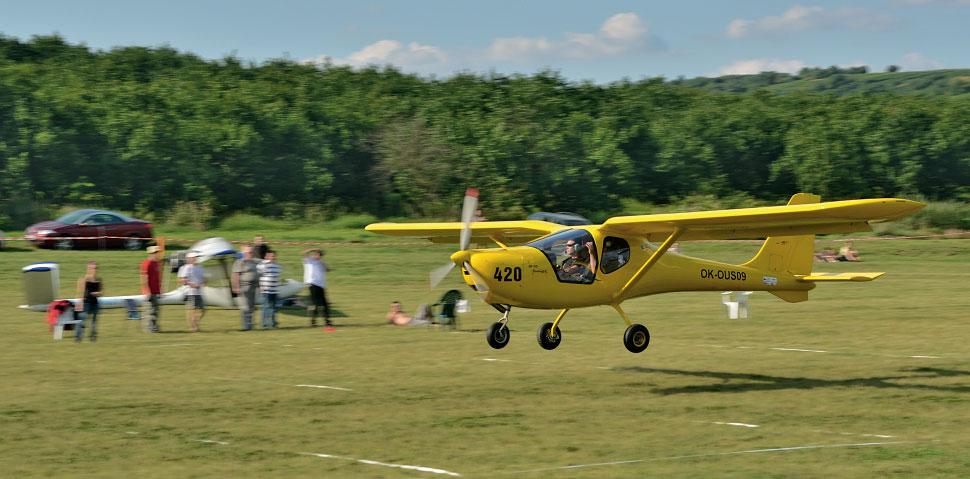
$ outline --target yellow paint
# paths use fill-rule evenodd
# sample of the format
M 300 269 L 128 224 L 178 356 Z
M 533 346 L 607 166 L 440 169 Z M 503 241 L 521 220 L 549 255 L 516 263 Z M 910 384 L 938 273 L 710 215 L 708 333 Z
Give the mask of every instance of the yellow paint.
M 487 291 L 479 291 L 485 302 L 524 308 L 561 310 L 556 325 L 569 309 L 610 304 L 630 324 L 619 304 L 629 299 L 661 293 L 683 291 L 767 291 L 789 302 L 804 301 L 817 281 L 865 281 L 877 278 L 882 273 L 843 273 L 835 276 L 811 272 L 815 233 L 869 231 L 870 223 L 893 220 L 912 213 L 926 205 L 905 199 L 887 198 L 823 202 L 815 195 L 800 193 L 793 196 L 788 205 L 728 210 L 614 217 L 599 225 L 568 227 L 541 221 L 515 221 L 475 222 L 470 225 L 473 242 L 492 240 L 502 247 L 461 251 L 452 256 L 453 261 L 462 266 L 463 278 L 470 286 L 475 286 L 474 273 Z M 600 263 L 592 284 L 561 283 L 550 259 L 537 248 L 522 244 L 568 229 L 587 231 L 593 238 L 598 258 L 602 258 L 604 241 L 609 236 L 624 239 L 630 246 L 629 259 L 616 270 L 605 274 Z M 676 241 L 748 238 L 767 238 L 758 254 L 743 264 L 731 264 L 668 253 L 667 249 Z M 457 243 L 463 224 L 455 222 L 403 224 L 378 223 L 367 226 L 367 231 L 388 235 L 422 237 L 440 243 Z M 515 279 L 508 271 L 522 270 L 520 279 Z M 663 241 L 659 248 L 653 241 Z

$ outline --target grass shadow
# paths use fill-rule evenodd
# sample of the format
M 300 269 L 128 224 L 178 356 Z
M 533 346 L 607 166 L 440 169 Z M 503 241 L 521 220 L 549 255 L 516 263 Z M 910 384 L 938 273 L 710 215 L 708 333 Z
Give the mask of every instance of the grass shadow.
M 884 389 L 924 390 L 955 393 L 970 393 L 970 386 L 941 386 L 925 384 L 902 384 L 893 381 L 898 381 L 970 376 L 970 371 L 954 370 L 924 367 L 900 370 L 908 374 L 859 378 L 831 379 L 822 379 L 803 377 L 789 377 L 758 374 L 706 371 L 696 371 L 640 367 L 614 368 L 614 371 L 654 374 L 661 374 L 722 380 L 722 383 L 663 388 L 654 388 L 652 392 L 663 395 L 706 393 L 739 393 L 755 391 L 799 390 L 827 388 L 843 388 L 866 387 Z

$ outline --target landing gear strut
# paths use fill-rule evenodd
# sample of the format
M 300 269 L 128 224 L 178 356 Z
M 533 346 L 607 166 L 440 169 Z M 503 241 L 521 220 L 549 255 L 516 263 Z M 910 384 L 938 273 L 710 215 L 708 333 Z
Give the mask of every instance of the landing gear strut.
M 503 316 L 499 321 L 492 324 L 487 331 L 487 341 L 490 346 L 495 349 L 502 349 L 507 345 L 510 339 L 510 332 L 507 326 L 508 318 L 511 307 L 509 306 L 504 306 Z M 497 310 L 498 306 L 494 305 Z

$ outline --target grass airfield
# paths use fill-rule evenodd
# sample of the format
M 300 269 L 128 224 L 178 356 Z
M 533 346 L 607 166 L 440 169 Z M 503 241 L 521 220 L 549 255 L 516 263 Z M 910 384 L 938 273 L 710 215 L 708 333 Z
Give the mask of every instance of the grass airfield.
M 788 304 L 764 292 L 751 295 L 752 319 L 726 320 L 718 293 L 682 293 L 635 299 L 623 304 L 633 320 L 651 327 L 651 348 L 636 356 L 622 346 L 623 321 L 608 307 L 572 310 L 562 324 L 563 342 L 554 352 L 536 345 L 535 328 L 554 317 L 555 311 L 512 310 L 510 346 L 497 352 L 486 345 L 483 331 L 499 314 L 476 299 L 457 332 L 383 325 L 388 302 L 400 299 L 409 312 L 453 286 L 469 293 L 454 272 L 435 293 L 426 292 L 427 272 L 448 260 L 449 247 L 381 240 L 377 243 L 345 243 L 328 247 L 329 298 L 343 314 L 335 332 L 307 328 L 307 318 L 292 313 L 281 315 L 279 330 L 240 332 L 236 311 L 208 310 L 198 334 L 187 333 L 183 307 L 163 307 L 161 334 L 147 335 L 120 310 L 104 311 L 99 321 L 99 342 L 52 341 L 42 314 L 21 311 L 20 267 L 38 261 L 59 261 L 63 296 L 70 296 L 88 258 L 99 260 L 108 295 L 137 293 L 140 252 L 40 251 L 16 245 L 0 251 L 0 311 L 4 311 L 0 353 L 0 468 L 2 476 L 141 477 L 526 477 L 967 477 L 970 473 L 970 272 L 970 240 L 904 240 L 856 242 L 864 263 L 816 264 L 817 271 L 887 271 L 887 275 L 871 283 L 818 285 L 806 303 Z M 683 254 L 734 261 L 746 260 L 758 247 L 747 243 L 687 243 Z M 285 277 L 300 279 L 299 246 L 279 246 Z

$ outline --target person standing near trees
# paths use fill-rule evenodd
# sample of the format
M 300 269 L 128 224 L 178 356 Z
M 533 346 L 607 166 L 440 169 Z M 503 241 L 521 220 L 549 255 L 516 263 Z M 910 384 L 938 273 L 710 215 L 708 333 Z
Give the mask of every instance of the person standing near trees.
M 202 289 L 206 281 L 203 267 L 197 264 L 198 252 L 191 251 L 186 254 L 187 264 L 183 265 L 179 270 L 178 276 L 181 284 L 187 286 L 186 302 L 187 314 L 187 318 L 189 329 L 193 332 L 199 332 L 199 323 L 205 311 L 202 293 Z
M 158 246 L 149 246 L 146 250 L 148 257 L 141 263 L 140 272 L 142 294 L 146 295 L 151 309 L 146 317 L 144 327 L 145 331 L 152 333 L 160 331 L 159 322 L 159 297 L 161 294 L 161 271 L 159 259 L 160 250 Z
M 259 273 L 259 285 L 263 295 L 262 318 L 262 329 L 269 329 L 277 327 L 276 312 L 276 305 L 282 267 L 276 262 L 276 253 L 272 250 L 267 250 L 265 259 L 258 265 L 257 269 Z
M 78 296 L 82 297 L 84 317 L 82 321 L 76 325 L 76 331 L 75 342 L 82 342 L 85 323 L 89 323 L 91 328 L 90 341 L 95 342 L 97 338 L 96 324 L 99 311 L 99 298 L 103 292 L 103 281 L 97 274 L 97 264 L 94 260 L 87 263 L 86 274 L 78 280 L 77 285 Z
M 308 315 L 311 317 L 310 326 L 314 328 L 317 324 L 317 317 L 322 313 L 326 327 L 331 327 L 330 313 L 329 306 L 326 295 L 326 274 L 330 269 L 328 264 L 322 261 L 323 250 L 318 248 L 311 248 L 303 252 L 304 256 L 304 282 L 309 288 L 311 303 L 307 308 Z
M 252 329 L 252 319 L 255 309 L 256 292 L 259 275 L 257 269 L 258 263 L 253 256 L 253 247 L 246 243 L 242 248 L 242 258 L 236 260 L 233 265 L 231 278 L 233 291 L 237 296 L 237 301 L 239 305 L 241 316 L 241 327 L 244 332 Z
M 254 237 L 252 246 L 253 250 L 253 254 L 254 258 L 260 261 L 264 260 L 268 251 L 269 251 L 269 246 L 265 242 L 263 235 L 258 235 Z

